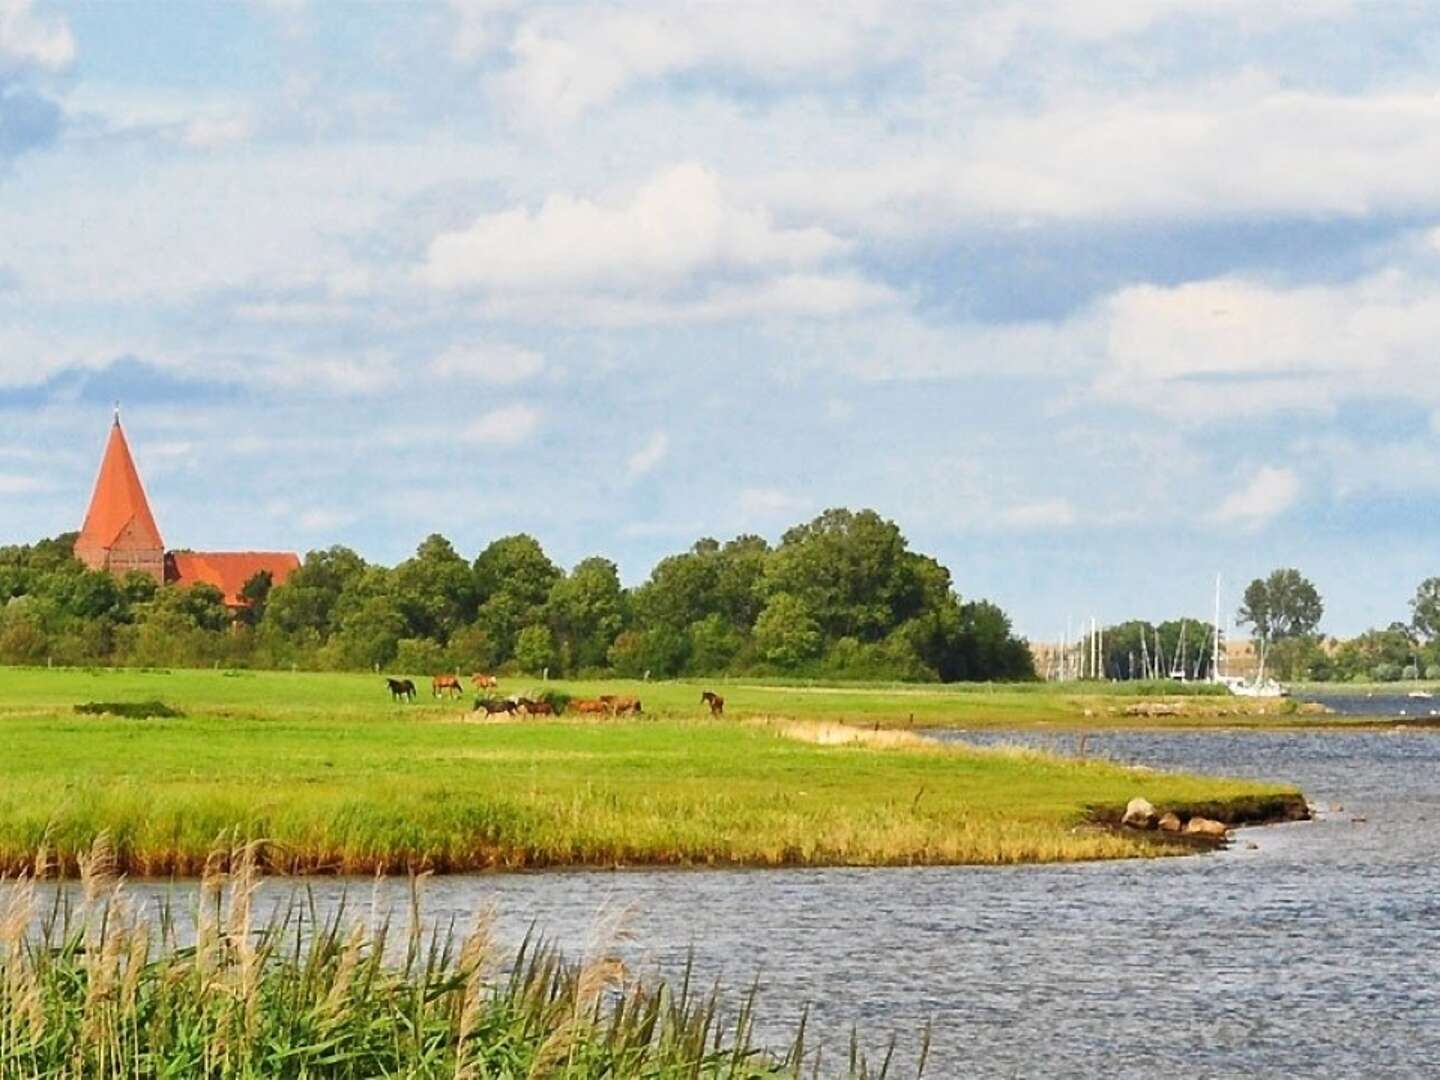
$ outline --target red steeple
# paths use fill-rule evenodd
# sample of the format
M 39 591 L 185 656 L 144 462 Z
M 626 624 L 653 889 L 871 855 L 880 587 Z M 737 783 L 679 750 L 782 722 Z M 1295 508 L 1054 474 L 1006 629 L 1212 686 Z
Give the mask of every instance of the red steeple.
M 117 409 L 88 511 L 75 546 L 75 555 L 93 569 L 105 569 L 117 574 L 139 569 L 164 582 L 164 545 L 149 506 L 146 495 L 120 423 Z

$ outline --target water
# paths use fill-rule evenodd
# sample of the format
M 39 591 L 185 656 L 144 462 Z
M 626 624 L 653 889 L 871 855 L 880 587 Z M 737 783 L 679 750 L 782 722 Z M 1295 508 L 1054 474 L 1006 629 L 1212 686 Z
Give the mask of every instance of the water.
M 929 1076 L 1286 1077 L 1435 1076 L 1440 1068 L 1440 843 L 1440 734 L 1422 732 L 1106 733 L 1089 737 L 1088 752 L 1151 765 L 1296 781 L 1327 811 L 1315 822 L 1240 831 L 1230 852 L 1174 860 L 1004 869 L 590 872 L 440 878 L 430 882 L 425 909 L 435 917 L 464 919 L 480 905 L 498 904 L 502 938 L 516 943 L 532 921 L 574 955 L 584 949 L 598 910 L 630 907 L 633 938 L 624 948 L 639 970 L 675 974 L 692 948 L 699 977 L 740 991 L 759 977 L 763 1040 L 785 1043 L 804 1003 L 813 1004 L 811 1033 L 827 1044 L 827 1060 L 839 1068 L 852 1024 L 872 1054 L 896 1036 L 898 1075 L 910 1075 L 926 1020 L 935 1024 Z M 327 902 L 349 887 L 352 899 L 369 900 L 370 884 L 321 881 L 314 887 Z M 1015 734 L 1003 740 L 1073 751 L 1075 737 Z M 996 735 L 940 735 L 995 742 Z
M 1411 698 L 1407 693 L 1389 692 L 1380 694 L 1308 693 L 1302 700 L 1322 704 L 1338 715 L 1356 717 L 1411 718 L 1424 720 L 1440 718 L 1440 697 Z

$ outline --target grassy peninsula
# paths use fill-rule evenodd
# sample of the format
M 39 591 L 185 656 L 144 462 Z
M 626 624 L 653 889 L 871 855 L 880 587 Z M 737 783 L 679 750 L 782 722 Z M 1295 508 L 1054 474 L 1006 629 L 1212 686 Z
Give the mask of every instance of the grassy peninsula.
M 1073 761 L 1029 751 L 937 747 L 913 735 L 820 722 L 817 708 L 809 716 L 764 718 L 728 707 L 724 720 L 703 716 L 697 699 L 669 713 L 656 686 L 643 687 L 648 714 L 628 719 L 475 720 L 466 701 L 392 705 L 376 678 L 303 675 L 227 675 L 217 672 L 44 672 L 0 670 L 0 867 L 14 873 L 43 851 L 71 869 L 100 833 L 111 837 L 120 869 L 139 875 L 198 874 L 218 842 L 263 839 L 266 868 L 293 872 L 454 871 L 586 865 L 820 865 L 994 864 L 1143 856 L 1165 849 L 1087 822 L 1139 794 L 1161 808 L 1264 803 L 1288 794 L 1275 786 L 1132 770 L 1104 761 Z M 76 703 L 162 699 L 177 715 L 136 718 L 73 711 Z

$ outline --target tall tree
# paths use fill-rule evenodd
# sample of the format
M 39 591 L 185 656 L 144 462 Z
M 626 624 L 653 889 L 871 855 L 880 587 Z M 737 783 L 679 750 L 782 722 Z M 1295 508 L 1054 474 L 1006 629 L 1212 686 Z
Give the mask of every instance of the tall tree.
M 457 553 L 449 541 L 439 534 L 433 534 L 420 544 L 414 557 L 398 565 L 391 574 L 391 588 L 395 603 L 406 619 L 408 636 L 426 637 L 444 645 L 455 630 L 473 620 L 476 610 L 476 586 L 474 573 L 469 563 Z
M 1429 641 L 1440 637 L 1440 577 L 1431 577 L 1422 582 L 1417 589 L 1415 596 L 1411 601 L 1412 624 L 1416 632 Z
M 577 669 L 601 667 L 605 664 L 608 650 L 625 623 L 625 600 L 616 565 L 605 558 L 591 557 L 578 564 L 568 576 L 557 581 L 552 588 L 549 600 L 550 617 L 563 653 L 568 653 L 570 666 Z
M 800 602 L 828 639 L 851 636 L 863 642 L 879 640 L 923 608 L 925 596 L 924 578 L 898 527 L 871 510 L 830 509 L 806 524 L 788 530 L 766 565 L 763 586 L 767 596 L 787 594 Z
M 1262 639 L 1270 642 L 1311 635 L 1317 630 L 1324 613 L 1323 601 L 1315 586 L 1296 569 L 1276 569 L 1265 579 L 1257 579 L 1247 588 L 1237 618 L 1242 625 L 1251 625 Z
M 1323 601 L 1314 585 L 1297 570 L 1287 568 L 1274 570 L 1267 579 L 1256 579 L 1247 588 L 1237 618 L 1240 624 L 1252 626 L 1261 643 L 1261 673 L 1262 677 L 1270 645 L 1308 638 L 1317 631 L 1324 613 Z M 1302 654 L 1301 650 L 1290 650 L 1291 677 Z

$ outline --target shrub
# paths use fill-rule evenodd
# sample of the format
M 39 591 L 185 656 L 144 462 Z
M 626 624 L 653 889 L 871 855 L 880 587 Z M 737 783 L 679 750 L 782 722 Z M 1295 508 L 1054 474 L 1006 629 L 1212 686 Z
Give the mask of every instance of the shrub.
M 1403 669 L 1397 664 L 1383 663 L 1375 666 L 1370 673 L 1376 682 L 1395 682 L 1400 680 L 1403 674 Z
M 107 715 L 133 719 L 168 718 L 182 718 L 184 713 L 157 700 L 138 702 L 91 702 L 74 705 L 74 713 L 82 715 Z

